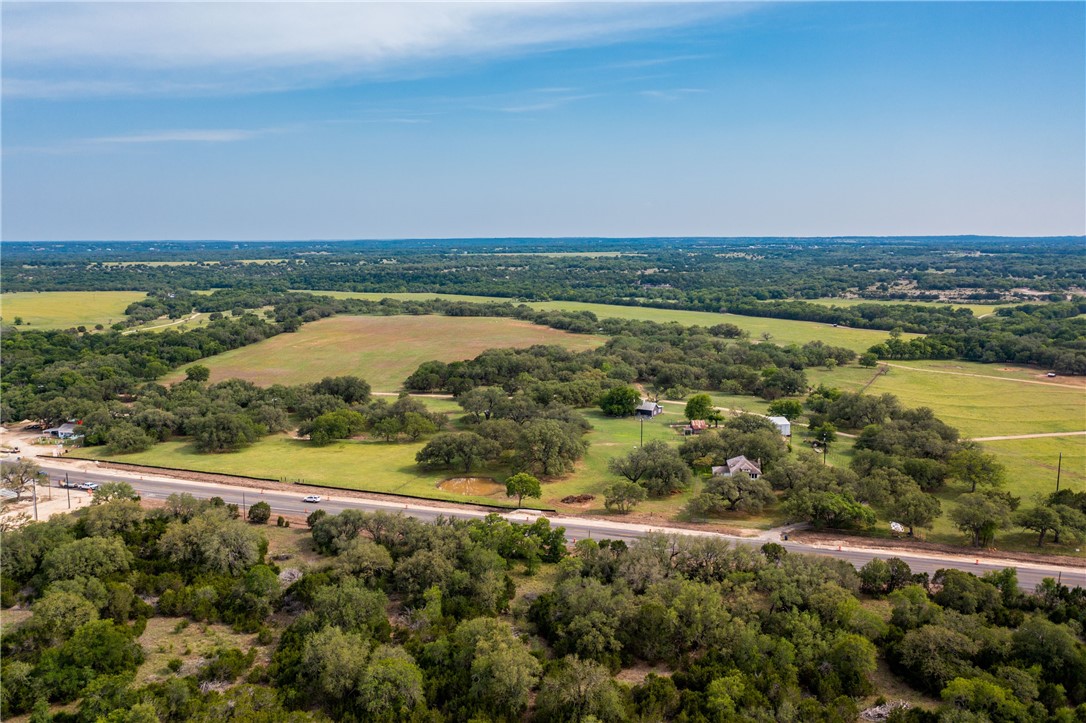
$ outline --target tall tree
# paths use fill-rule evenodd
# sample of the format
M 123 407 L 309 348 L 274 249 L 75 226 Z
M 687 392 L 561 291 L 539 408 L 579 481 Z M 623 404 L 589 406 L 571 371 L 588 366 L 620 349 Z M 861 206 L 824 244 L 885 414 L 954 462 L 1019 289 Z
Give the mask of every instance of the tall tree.
M 688 400 L 685 406 L 684 413 L 688 420 L 707 420 L 714 407 L 710 395 L 702 393 L 691 396 Z
M 624 514 L 628 513 L 640 502 L 647 498 L 647 490 L 641 485 L 628 480 L 619 480 L 608 485 L 605 489 L 605 508 L 610 511 L 616 510 Z
M 997 487 L 1003 485 L 1005 474 L 1005 468 L 998 461 L 994 455 L 984 453 L 974 444 L 968 444 L 951 456 L 948 462 L 948 470 L 951 476 L 968 485 L 971 493 L 976 492 L 978 485 L 992 487 Z
M 619 386 L 609 390 L 599 399 L 599 406 L 607 416 L 623 417 L 633 415 L 641 400 L 640 394 L 635 388 L 627 386 Z
M 529 474 L 521 472 L 510 476 L 506 481 L 506 490 L 507 496 L 516 496 L 518 505 L 520 506 L 525 496 L 536 498 L 541 497 L 542 492 L 539 479 Z
M 33 484 L 38 484 L 46 477 L 39 465 L 31 459 L 23 458 L 12 461 L 6 460 L 0 461 L 0 483 L 3 487 L 16 493 L 18 500 Z
M 998 529 L 1004 528 L 1010 523 L 1013 510 L 1012 503 L 1008 495 L 1001 494 L 988 491 L 960 498 L 958 507 L 951 511 L 951 517 L 958 529 L 969 534 L 972 546 L 979 547 L 991 544 Z
M 887 511 L 894 521 L 900 522 L 908 527 L 909 535 L 913 535 L 915 526 L 930 529 L 941 511 L 941 505 L 938 498 L 924 492 L 915 483 L 898 490 L 891 498 L 887 507 Z
M 539 475 L 552 476 L 564 474 L 572 471 L 574 464 L 584 453 L 586 445 L 580 438 L 580 432 L 570 425 L 551 419 L 544 419 L 527 423 L 518 440 L 516 463 L 519 468 Z

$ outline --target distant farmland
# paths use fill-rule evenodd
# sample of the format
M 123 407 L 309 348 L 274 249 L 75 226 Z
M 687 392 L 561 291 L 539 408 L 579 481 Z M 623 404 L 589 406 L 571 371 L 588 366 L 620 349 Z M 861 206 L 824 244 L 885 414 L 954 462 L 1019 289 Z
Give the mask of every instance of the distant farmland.
M 753 342 L 761 341 L 767 333 L 773 343 L 785 345 L 793 343 L 801 344 L 816 340 L 862 352 L 888 338 L 888 332 L 874 330 L 839 327 L 823 323 L 674 309 L 603 304 L 568 301 L 549 301 L 545 302 L 526 302 L 529 307 L 542 310 L 592 311 L 599 318 L 635 319 L 662 323 L 675 322 L 685 325 L 697 325 L 710 326 L 723 323 L 731 323 L 748 332 Z M 505 298 L 416 292 L 410 293 L 378 293 L 307 290 L 307 293 L 344 298 L 419 300 L 435 298 L 473 302 L 489 301 L 518 303 L 515 299 Z M 905 339 L 919 335 L 905 334 Z
M 572 334 L 513 319 L 473 317 L 410 316 L 339 316 L 305 324 L 297 332 L 281 334 L 267 340 L 199 361 L 211 369 L 213 381 L 229 378 L 243 378 L 260 385 L 305 383 L 318 380 L 325 376 L 352 374 L 365 378 L 376 391 L 397 391 L 407 377 L 422 363 L 429 360 L 454 361 L 472 358 L 487 349 L 552 344 L 575 350 L 592 349 L 602 343 L 601 337 Z M 167 383 L 183 378 L 183 369 L 167 378 Z
M 23 320 L 22 329 L 64 329 L 81 325 L 92 327 L 96 324 L 109 325 L 126 319 L 124 312 L 129 305 L 146 297 L 147 293 L 127 291 L 65 291 L 61 292 L 27 292 L 5 293 L 0 296 L 0 314 L 5 325 L 14 323 L 17 316 Z

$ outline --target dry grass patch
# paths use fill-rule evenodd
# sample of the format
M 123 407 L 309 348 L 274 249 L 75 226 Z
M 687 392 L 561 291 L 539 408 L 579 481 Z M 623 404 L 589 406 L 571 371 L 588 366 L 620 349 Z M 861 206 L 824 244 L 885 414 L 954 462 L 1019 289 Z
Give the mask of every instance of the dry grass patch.
M 193 622 L 187 618 L 173 617 L 153 617 L 147 621 L 147 627 L 138 640 L 145 653 L 145 659 L 136 673 L 135 684 L 139 686 L 166 679 L 172 676 L 185 676 L 195 674 L 218 647 L 237 648 L 245 652 L 256 647 L 258 651 L 254 665 L 265 665 L 269 663 L 275 644 L 264 646 L 257 645 L 257 634 L 237 633 L 226 625 Z M 182 665 L 177 673 L 171 672 L 167 665 L 174 658 L 182 660 Z
M 31 611 L 27 608 L 10 608 L 6 609 L 0 609 L 0 631 L 5 632 L 29 619 L 32 615 Z
M 274 523 L 266 526 L 261 530 L 268 542 L 267 559 L 272 561 L 281 569 L 295 568 L 316 564 L 325 559 L 314 547 L 309 528 L 303 523 L 296 522 L 296 517 L 291 517 L 292 527 L 286 528 L 276 527 Z M 275 559 L 289 554 L 289 559 Z
M 601 345 L 601 337 L 573 334 L 513 319 L 481 317 L 398 316 L 339 316 L 306 324 L 296 333 L 281 334 L 264 341 L 198 361 L 211 369 L 211 382 L 240 377 L 262 386 L 312 382 L 327 376 L 354 374 L 365 378 L 376 391 L 395 391 L 401 388 L 403 381 L 424 362 L 434 360 L 449 362 L 473 358 L 485 350 L 495 348 L 520 348 L 540 344 L 558 345 L 575 350 L 585 350 Z M 166 378 L 167 383 L 183 379 L 183 368 Z

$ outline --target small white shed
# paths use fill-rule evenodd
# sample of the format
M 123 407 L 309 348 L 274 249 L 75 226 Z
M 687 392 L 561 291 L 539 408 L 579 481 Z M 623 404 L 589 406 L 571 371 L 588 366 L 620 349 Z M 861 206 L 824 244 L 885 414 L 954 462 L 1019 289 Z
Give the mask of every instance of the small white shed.
M 789 420 L 785 417 L 781 416 L 771 416 L 767 418 L 778 428 L 781 435 L 787 437 L 791 437 L 791 428 Z

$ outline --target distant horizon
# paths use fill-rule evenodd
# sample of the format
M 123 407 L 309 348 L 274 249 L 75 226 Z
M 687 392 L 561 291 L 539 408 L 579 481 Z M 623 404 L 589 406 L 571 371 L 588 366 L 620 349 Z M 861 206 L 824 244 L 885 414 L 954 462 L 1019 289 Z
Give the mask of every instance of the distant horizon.
M 320 243 L 401 242 L 419 241 L 436 242 L 478 241 L 598 241 L 683 240 L 727 241 L 732 240 L 794 240 L 798 241 L 815 240 L 837 241 L 860 240 L 934 240 L 971 239 L 1086 240 L 1086 234 L 1024 234 L 1008 235 L 986 234 L 905 234 L 885 235 L 863 234 L 813 235 L 745 235 L 723 236 L 695 234 L 689 235 L 616 236 L 586 235 L 558 236 L 433 236 L 313 238 L 243 239 L 233 238 L 168 238 L 118 239 L 114 238 L 58 239 L 0 239 L 0 243 L 179 243 L 243 243 L 247 244 L 268 243 Z

